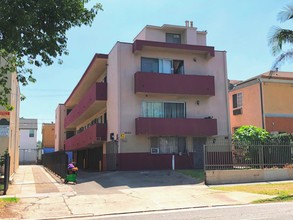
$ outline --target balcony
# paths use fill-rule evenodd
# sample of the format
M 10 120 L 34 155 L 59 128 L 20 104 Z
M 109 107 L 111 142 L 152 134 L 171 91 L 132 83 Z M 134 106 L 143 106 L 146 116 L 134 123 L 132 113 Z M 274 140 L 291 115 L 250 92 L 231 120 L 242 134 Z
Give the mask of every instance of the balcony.
M 88 91 L 80 100 L 80 101 L 65 118 L 64 123 L 65 128 L 70 128 L 75 126 L 83 121 L 87 119 L 94 114 L 100 109 L 101 109 L 106 106 L 107 94 L 107 84 L 105 83 L 95 83 Z
M 146 72 L 136 72 L 134 77 L 135 85 L 135 93 L 150 93 L 165 94 L 188 95 L 196 95 L 215 96 L 215 89 L 214 76 L 200 75 L 193 75 L 171 74 L 154 73 Z
M 90 146 L 96 144 L 101 141 L 106 141 L 107 137 L 107 125 L 105 124 L 96 124 L 76 135 L 66 140 L 65 141 L 65 150 L 68 151 L 82 149 Z
M 180 118 L 146 118 L 140 117 L 135 120 L 136 131 L 136 135 L 156 135 L 179 136 L 208 136 L 217 135 L 217 119 L 202 119 Z
M 164 51 L 173 50 L 178 50 L 182 52 L 188 52 L 202 54 L 206 55 L 207 58 L 213 57 L 215 56 L 215 52 L 214 47 L 209 46 L 195 45 L 182 44 L 170 43 L 153 41 L 137 40 L 135 40 L 133 44 L 133 51 L 134 53 L 138 51 L 140 51 L 146 48 L 158 50 L 163 49 Z

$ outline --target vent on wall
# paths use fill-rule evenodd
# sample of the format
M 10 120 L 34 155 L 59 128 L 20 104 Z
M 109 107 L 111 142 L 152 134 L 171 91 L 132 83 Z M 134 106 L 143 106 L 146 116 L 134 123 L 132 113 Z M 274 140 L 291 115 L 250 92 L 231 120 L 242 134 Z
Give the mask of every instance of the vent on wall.
M 151 148 L 151 154 L 159 154 L 159 148 Z

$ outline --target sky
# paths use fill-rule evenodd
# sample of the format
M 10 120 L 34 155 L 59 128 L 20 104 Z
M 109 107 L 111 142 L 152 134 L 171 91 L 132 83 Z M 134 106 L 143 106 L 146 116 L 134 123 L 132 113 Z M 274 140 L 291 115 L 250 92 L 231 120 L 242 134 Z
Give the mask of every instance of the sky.
M 147 25 L 153 25 L 160 26 L 164 24 L 180 25 L 184 26 L 186 20 L 193 21 L 195 27 L 202 31 L 207 30 L 207 46 L 214 46 L 216 50 L 227 51 L 227 59 L 228 79 L 244 80 L 263 73 L 269 71 L 275 58 L 271 53 L 268 44 L 268 37 L 272 26 L 279 26 L 283 28 L 292 28 L 292 22 L 280 23 L 277 19 L 277 14 L 287 5 L 293 5 L 293 1 L 282 0 L 159 0 L 91 0 L 88 6 L 99 1 L 103 6 L 103 10 L 98 13 L 91 27 L 86 26 L 73 28 L 67 32 L 69 55 L 61 57 L 63 64 L 61 65 L 56 62 L 52 65 L 33 69 L 37 82 L 21 88 L 21 93 L 27 97 L 21 102 L 20 111 L 20 117 L 38 119 L 38 140 L 41 140 L 42 123 L 48 123 L 55 122 L 55 111 L 58 105 L 65 102 L 87 68 L 95 53 L 101 53 L 108 54 L 116 42 L 133 42 L 134 37 Z M 293 71 L 292 62 L 281 66 L 280 71 Z

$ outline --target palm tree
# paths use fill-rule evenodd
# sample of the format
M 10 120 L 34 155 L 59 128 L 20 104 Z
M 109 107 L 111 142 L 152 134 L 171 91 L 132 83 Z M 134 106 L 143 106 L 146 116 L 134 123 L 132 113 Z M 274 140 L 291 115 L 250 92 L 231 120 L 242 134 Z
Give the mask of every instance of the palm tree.
M 269 34 L 269 45 L 271 48 L 272 54 L 277 57 L 274 62 L 272 67 L 272 71 L 276 70 L 279 67 L 286 61 L 291 60 L 293 60 L 293 48 L 285 51 L 282 50 L 285 44 L 289 45 L 293 45 L 293 30 L 285 29 L 283 29 L 279 27 L 273 26 L 270 31 Z M 291 19 L 293 20 L 293 5 L 287 5 L 282 11 L 278 13 L 277 18 L 278 21 L 283 22 L 287 21 Z

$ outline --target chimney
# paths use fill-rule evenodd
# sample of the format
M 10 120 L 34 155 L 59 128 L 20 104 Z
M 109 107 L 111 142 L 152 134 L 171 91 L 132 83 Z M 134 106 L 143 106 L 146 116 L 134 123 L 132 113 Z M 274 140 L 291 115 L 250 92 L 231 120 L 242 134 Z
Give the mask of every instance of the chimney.
M 190 21 L 190 27 L 193 27 L 193 21 Z
M 188 27 L 189 27 L 189 21 L 187 19 L 185 22 L 185 26 Z

